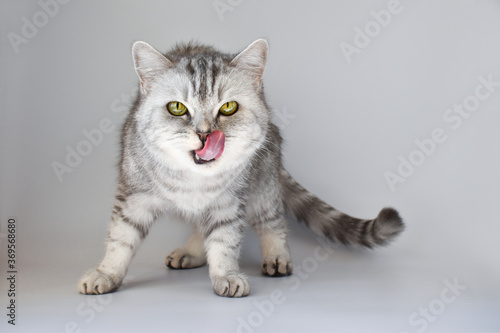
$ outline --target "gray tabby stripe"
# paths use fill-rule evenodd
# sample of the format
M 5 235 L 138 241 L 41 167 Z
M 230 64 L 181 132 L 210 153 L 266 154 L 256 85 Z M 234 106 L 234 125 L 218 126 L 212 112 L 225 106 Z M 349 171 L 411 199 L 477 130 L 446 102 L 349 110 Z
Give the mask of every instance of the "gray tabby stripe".
M 134 249 L 133 245 L 130 244 L 120 240 L 115 239 L 109 236 L 107 241 L 110 243 L 116 243 L 121 246 L 124 247 L 126 247 L 132 250 L 134 250 Z
M 236 218 L 214 223 L 207 229 L 206 229 L 204 233 L 207 237 L 215 231 L 221 228 L 226 228 L 231 226 L 237 223 L 243 224 L 241 218 L 242 217 L 236 217 Z
M 143 239 L 147 236 L 149 229 L 140 224 L 138 224 L 134 222 L 128 218 L 124 216 L 122 216 L 121 219 L 123 222 L 133 227 L 137 230 L 140 235 L 141 239 Z

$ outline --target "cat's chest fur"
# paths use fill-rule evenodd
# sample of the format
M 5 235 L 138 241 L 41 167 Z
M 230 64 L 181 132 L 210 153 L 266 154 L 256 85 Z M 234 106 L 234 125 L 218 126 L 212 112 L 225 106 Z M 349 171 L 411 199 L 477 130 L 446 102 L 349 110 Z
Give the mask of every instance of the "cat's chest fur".
M 171 208 L 185 215 L 196 217 L 197 216 L 206 215 L 208 211 L 212 214 L 228 209 L 233 206 L 239 201 L 237 193 L 243 184 L 241 174 L 232 173 L 228 171 L 209 175 L 186 172 L 180 174 L 175 177 L 166 177 L 164 181 L 159 184 L 159 189 Z

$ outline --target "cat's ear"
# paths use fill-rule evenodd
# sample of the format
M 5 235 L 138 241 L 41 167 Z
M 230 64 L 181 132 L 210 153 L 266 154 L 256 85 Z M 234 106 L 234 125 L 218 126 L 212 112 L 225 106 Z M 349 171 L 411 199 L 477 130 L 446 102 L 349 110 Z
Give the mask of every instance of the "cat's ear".
M 136 72 L 139 77 L 141 85 L 141 89 L 144 94 L 150 92 L 151 86 L 155 79 L 169 68 L 173 66 L 172 62 L 162 54 L 146 42 L 138 41 L 132 45 L 132 53 Z
M 261 87 L 262 81 L 262 77 L 266 65 L 269 48 L 268 42 L 264 39 L 258 39 L 252 43 L 244 50 L 235 57 L 230 63 L 238 67 L 246 70 L 251 73 L 254 78 L 254 83 L 257 88 Z

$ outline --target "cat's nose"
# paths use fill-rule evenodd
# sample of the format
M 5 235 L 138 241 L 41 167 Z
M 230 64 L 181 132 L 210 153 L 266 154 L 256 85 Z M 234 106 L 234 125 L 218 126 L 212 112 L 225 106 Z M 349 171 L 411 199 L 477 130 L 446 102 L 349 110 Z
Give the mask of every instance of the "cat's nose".
M 204 143 L 205 142 L 207 138 L 210 133 L 208 132 L 197 132 L 195 133 L 199 136 L 200 140 Z

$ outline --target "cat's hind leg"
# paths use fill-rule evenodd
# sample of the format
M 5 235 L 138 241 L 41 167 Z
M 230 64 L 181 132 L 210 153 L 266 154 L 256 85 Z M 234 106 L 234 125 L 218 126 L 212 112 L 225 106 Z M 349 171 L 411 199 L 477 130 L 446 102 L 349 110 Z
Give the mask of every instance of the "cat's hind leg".
M 194 268 L 199 267 L 205 265 L 207 261 L 204 246 L 205 237 L 195 229 L 186 244 L 181 248 L 176 249 L 169 254 L 166 258 L 165 263 L 167 267 L 174 269 L 181 269 Z
M 262 274 L 274 277 L 286 276 L 291 274 L 293 266 L 292 266 L 290 253 L 287 241 L 287 227 L 286 220 L 281 216 L 277 217 L 277 218 L 266 221 L 260 221 L 260 223 L 254 223 L 252 226 L 260 238 L 260 242 L 263 261 L 261 268 Z

